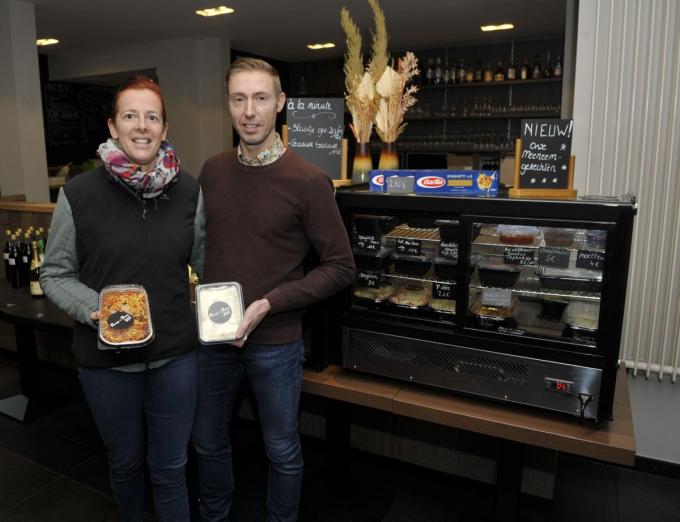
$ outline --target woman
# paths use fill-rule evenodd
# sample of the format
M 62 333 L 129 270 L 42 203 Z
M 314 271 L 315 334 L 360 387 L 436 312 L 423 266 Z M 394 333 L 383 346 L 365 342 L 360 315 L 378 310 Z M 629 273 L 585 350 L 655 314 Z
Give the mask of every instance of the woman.
M 79 365 L 79 375 L 84 392 L 109 455 L 111 485 L 116 503 L 125 521 L 144 520 L 144 463 L 148 461 L 157 520 L 189 520 L 185 466 L 196 401 L 196 359 L 197 337 L 194 316 L 190 305 L 187 264 L 202 273 L 204 232 L 203 199 L 198 183 L 181 168 L 173 147 L 165 139 L 168 129 L 162 94 L 157 84 L 146 78 L 136 77 L 127 81 L 117 92 L 108 125 L 112 137 L 97 150 L 104 165 L 70 180 L 60 192 L 51 224 L 51 233 L 40 278 L 44 292 L 56 305 L 75 319 L 72 349 Z M 98 340 L 99 290 L 113 284 L 139 284 L 147 290 L 155 338 L 142 348 L 110 349 Z

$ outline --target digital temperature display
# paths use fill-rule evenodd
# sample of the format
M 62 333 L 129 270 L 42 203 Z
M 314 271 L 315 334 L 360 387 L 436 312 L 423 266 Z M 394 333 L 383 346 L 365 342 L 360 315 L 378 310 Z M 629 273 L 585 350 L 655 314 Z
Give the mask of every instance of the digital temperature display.
M 546 378 L 545 381 L 547 390 L 551 391 L 570 395 L 572 392 L 573 382 L 559 379 Z

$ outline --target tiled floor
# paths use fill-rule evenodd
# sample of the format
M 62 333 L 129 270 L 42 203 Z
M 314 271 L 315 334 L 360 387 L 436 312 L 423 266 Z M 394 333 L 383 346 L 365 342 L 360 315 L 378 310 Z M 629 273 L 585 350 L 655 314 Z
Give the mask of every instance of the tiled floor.
M 108 483 L 106 458 L 98 434 L 73 375 L 49 371 L 40 376 L 52 392 L 52 402 L 28 425 L 0 415 L 0 522 L 75 522 L 112 521 L 118 519 Z M 321 440 L 303 439 L 305 476 L 300 522 L 479 522 L 493 520 L 495 489 L 491 486 L 356 451 L 350 454 L 349 476 L 345 476 L 337 469 L 329 469 L 325 444 Z M 680 522 L 680 480 L 566 456 L 560 456 L 554 500 L 550 503 L 533 497 L 523 496 L 519 521 Z M 236 491 L 231 522 L 264 522 L 265 485 L 267 469 L 257 425 L 239 419 L 234 432 Z M 18 385 L 15 362 L 0 353 L 0 398 L 8 395 Z M 191 460 L 188 471 L 192 504 L 196 505 L 196 466 Z

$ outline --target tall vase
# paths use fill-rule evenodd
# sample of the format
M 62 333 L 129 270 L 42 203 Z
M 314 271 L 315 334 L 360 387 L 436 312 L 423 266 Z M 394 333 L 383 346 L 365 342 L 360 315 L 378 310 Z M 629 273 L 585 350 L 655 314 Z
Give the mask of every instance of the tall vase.
M 394 170 L 399 169 L 399 158 L 397 153 L 396 142 L 383 142 L 379 162 L 379 170 Z
M 352 170 L 352 184 L 368 183 L 369 179 L 369 171 L 373 168 L 371 155 L 370 152 L 370 144 L 366 142 L 357 142 L 356 147 Z

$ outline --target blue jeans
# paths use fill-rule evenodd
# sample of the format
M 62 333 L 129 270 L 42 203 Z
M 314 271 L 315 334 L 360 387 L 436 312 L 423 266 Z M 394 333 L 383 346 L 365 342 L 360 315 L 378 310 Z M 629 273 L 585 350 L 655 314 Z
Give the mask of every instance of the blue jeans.
M 114 498 L 124 521 L 137 522 L 145 520 L 144 498 L 145 494 L 144 471 L 145 455 L 149 468 L 157 520 L 186 522 L 190 520 L 185 468 L 197 398 L 197 351 L 193 350 L 171 360 L 160 368 L 136 372 L 125 372 L 109 369 L 80 369 L 80 380 L 91 411 L 108 452 L 111 484 Z
M 247 374 L 256 399 L 266 452 L 269 462 L 267 501 L 267 522 L 287 522 L 296 520 L 301 493 L 303 466 L 298 428 L 298 416 L 304 354 L 302 339 L 291 343 L 276 345 L 261 345 L 248 343 L 241 349 L 228 345 L 201 347 L 199 355 L 199 396 L 193 438 L 198 460 L 201 504 L 200 511 L 203 522 L 227 522 L 234 489 L 232 466 L 232 451 L 229 436 L 230 417 L 243 371 Z

